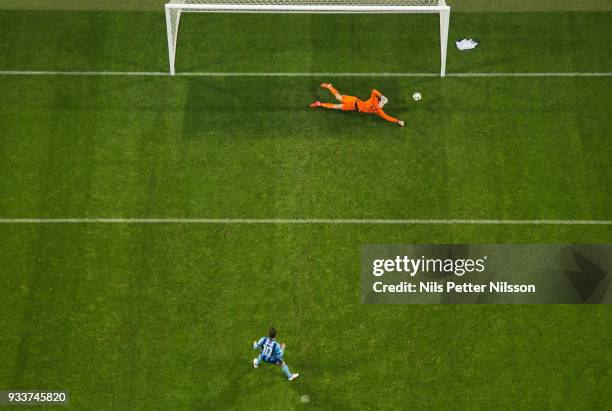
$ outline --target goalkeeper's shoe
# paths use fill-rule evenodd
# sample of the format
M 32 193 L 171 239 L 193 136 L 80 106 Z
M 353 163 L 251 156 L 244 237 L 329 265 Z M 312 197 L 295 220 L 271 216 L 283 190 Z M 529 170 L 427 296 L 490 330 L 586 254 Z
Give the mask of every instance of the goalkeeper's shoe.
M 293 374 L 292 373 L 291 377 L 288 378 L 288 381 L 291 381 L 298 378 L 301 375 L 297 373 Z
M 332 84 L 330 83 L 322 83 L 321 86 L 323 88 L 327 88 L 328 90 L 331 86 L 332 88 Z
M 311 104 L 310 105 L 309 107 L 314 108 L 321 106 L 321 105 L 320 101 L 317 101 Z

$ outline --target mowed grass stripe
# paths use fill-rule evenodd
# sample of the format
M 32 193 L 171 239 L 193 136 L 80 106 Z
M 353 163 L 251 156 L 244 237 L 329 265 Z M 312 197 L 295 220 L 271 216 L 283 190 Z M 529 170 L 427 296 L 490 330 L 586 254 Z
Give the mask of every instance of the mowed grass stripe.
M 0 218 L 0 224 L 226 224 L 230 225 L 235 224 L 262 224 L 275 225 L 298 224 L 331 225 L 354 224 L 371 225 L 612 225 L 612 220 L 554 220 L 550 219 L 536 220 L 510 220 L 488 219 L 306 219 L 284 219 L 280 218 L 260 219 L 236 218 L 113 218 L 21 218 L 10 218 L 4 219 Z
M 440 77 L 439 73 L 425 73 L 349 72 L 343 73 L 333 72 L 214 72 L 178 72 L 175 76 L 184 77 L 401 77 Z M 106 71 L 64 71 L 42 70 L 9 70 L 0 71 L 0 75 L 11 76 L 95 76 L 160 77 L 170 76 L 169 72 L 138 72 L 128 71 L 124 72 Z M 532 73 L 526 72 L 487 73 L 468 72 L 464 73 L 447 73 L 446 77 L 570 77 L 612 77 L 612 72 L 536 72 Z
M 0 226 L 4 246 L 0 250 L 0 301 L 7 332 L 0 334 L 0 354 L 7 365 L 0 370 L 0 382 L 5 386 L 56 386 L 70 389 L 74 409 L 96 409 L 99 404 L 119 404 L 124 408 L 192 408 L 193 404 L 233 409 L 269 408 L 271 396 L 278 404 L 292 408 L 302 394 L 309 394 L 312 405 L 322 409 L 402 408 L 408 400 L 417 408 L 447 408 L 466 397 L 481 407 L 494 403 L 505 409 L 518 402 L 534 408 L 540 406 L 603 409 L 606 380 L 594 377 L 606 372 L 608 351 L 598 343 L 585 345 L 583 341 L 608 341 L 610 334 L 607 307 L 538 306 L 372 306 L 359 303 L 359 263 L 363 244 L 390 243 L 605 242 L 609 235 L 603 227 L 518 226 L 509 231 L 507 227 L 397 226 L 206 226 L 168 225 Z M 288 385 L 277 368 L 263 366 L 254 371 L 250 362 L 255 353 L 249 345 L 273 323 L 279 330 L 281 340 L 287 343 L 286 362 L 305 378 Z M 567 383 L 567 399 L 546 394 Z M 346 341 L 359 341 L 359 350 L 347 350 Z M 283 291 L 270 296 L 270 282 Z M 593 379 L 584 387 L 567 382 Z M 497 382 L 484 390 L 475 390 L 492 379 Z M 447 388 L 440 395 L 438 381 L 444 380 Z M 469 378 L 469 385 L 457 377 Z M 390 342 L 381 350 L 381 341 Z
M 190 14 L 181 19 L 177 58 L 177 71 L 185 73 L 268 72 L 349 73 L 353 72 L 436 73 L 439 69 L 439 19 L 434 15 L 365 15 L 361 16 L 263 15 L 210 15 Z M 23 70 L 168 72 L 168 56 L 164 14 L 161 9 L 159 13 L 67 11 L 0 10 L 3 43 L 0 49 L 0 70 Z M 612 32 L 608 30 L 611 13 L 490 13 L 472 14 L 452 13 L 447 72 L 454 73 L 483 72 L 517 73 L 562 72 L 608 72 Z M 473 32 L 481 42 L 475 51 L 459 52 L 451 41 L 463 37 Z M 385 27 L 374 36 L 370 35 L 370 27 Z M 262 27 L 266 29 L 252 31 L 249 27 Z M 138 27 L 138 36 L 134 36 L 134 27 Z
M 385 111 L 407 121 L 404 129 L 373 116 L 309 109 L 308 104 L 314 100 L 334 101 L 329 92 L 320 88 L 318 79 L 276 78 L 237 78 L 229 79 L 88 77 L 61 79 L 58 77 L 16 77 L 0 84 L 0 91 L 5 103 L 0 109 L 5 135 L 0 156 L 0 218 L 161 218 L 294 218 L 381 219 L 611 220 L 612 199 L 609 172 L 612 144 L 605 134 L 608 113 L 606 104 L 612 84 L 607 78 L 485 79 L 382 79 L 349 78 L 333 82 L 340 92 L 365 97 L 374 86 L 390 97 Z M 416 104 L 410 96 L 418 89 L 424 98 Z

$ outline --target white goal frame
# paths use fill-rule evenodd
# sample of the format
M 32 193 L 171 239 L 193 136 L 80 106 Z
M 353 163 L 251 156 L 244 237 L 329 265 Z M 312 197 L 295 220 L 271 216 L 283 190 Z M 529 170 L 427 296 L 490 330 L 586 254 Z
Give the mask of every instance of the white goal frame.
M 364 5 L 358 4 L 354 5 L 346 4 L 323 4 L 324 0 L 319 0 L 317 4 L 283 4 L 283 0 L 279 0 L 278 4 L 262 4 L 255 0 L 251 3 L 244 0 L 238 0 L 234 5 L 225 0 L 217 3 L 213 0 L 203 4 L 185 3 L 185 0 L 171 0 L 165 6 L 170 72 L 171 76 L 176 74 L 175 67 L 176 53 L 180 19 L 182 12 L 221 13 L 281 13 L 285 14 L 296 13 L 323 14 L 333 13 L 342 14 L 367 14 L 422 13 L 439 14 L 440 46 L 440 76 L 444 77 L 446 73 L 446 61 L 450 14 L 450 6 L 446 5 L 445 0 L 437 0 L 438 5 L 376 5 L 376 0 L 372 0 Z

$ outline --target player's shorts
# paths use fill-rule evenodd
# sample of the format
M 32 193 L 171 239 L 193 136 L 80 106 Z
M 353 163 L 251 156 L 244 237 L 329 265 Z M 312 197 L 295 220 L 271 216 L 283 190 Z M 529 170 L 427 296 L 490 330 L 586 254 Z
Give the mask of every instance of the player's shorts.
M 358 98 L 354 96 L 343 95 L 342 98 L 342 110 L 349 111 L 358 111 L 358 107 L 357 104 Z
M 273 357 L 266 359 L 267 358 L 262 358 L 264 362 L 271 364 L 278 365 L 282 364 L 283 362 L 283 360 L 278 358 Z

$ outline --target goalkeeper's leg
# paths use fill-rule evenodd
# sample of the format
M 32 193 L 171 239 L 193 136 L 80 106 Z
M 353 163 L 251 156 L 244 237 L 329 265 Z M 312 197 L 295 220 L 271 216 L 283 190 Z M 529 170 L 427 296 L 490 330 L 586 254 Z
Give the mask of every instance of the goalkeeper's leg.
M 320 87 L 325 88 L 329 90 L 334 96 L 337 100 L 342 102 L 342 95 L 333 87 L 331 83 L 322 83 Z
M 336 110 L 343 109 L 343 104 L 321 103 L 318 101 L 310 105 L 311 108 L 319 107 L 323 107 L 329 109 L 334 109 Z M 343 96 L 333 87 L 331 83 L 321 83 L 321 87 L 329 90 L 334 96 L 338 101 L 343 102 Z
M 324 103 L 322 103 L 318 101 L 316 101 L 310 105 L 311 108 L 322 107 L 329 109 L 342 109 L 342 104 Z

